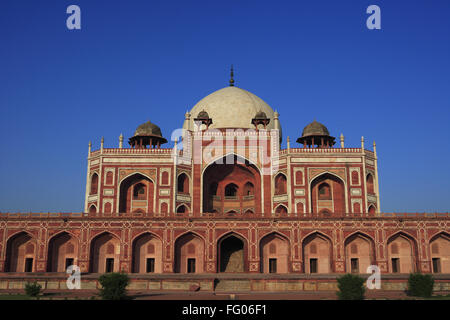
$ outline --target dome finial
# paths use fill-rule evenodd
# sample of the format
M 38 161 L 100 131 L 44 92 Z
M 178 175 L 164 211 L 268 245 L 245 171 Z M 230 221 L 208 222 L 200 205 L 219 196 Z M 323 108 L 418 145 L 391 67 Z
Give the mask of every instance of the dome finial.
M 231 65 L 230 75 L 230 79 L 229 84 L 230 86 L 234 86 L 234 78 L 233 80 L 234 74 L 233 65 Z

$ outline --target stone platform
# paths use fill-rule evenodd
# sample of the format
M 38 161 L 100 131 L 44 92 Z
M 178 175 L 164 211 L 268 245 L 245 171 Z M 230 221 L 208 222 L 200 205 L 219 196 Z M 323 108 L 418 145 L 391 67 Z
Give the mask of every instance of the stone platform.
M 315 275 L 305 274 L 264 274 L 212 273 L 210 274 L 160 274 L 156 275 L 138 274 L 128 274 L 131 280 L 127 290 L 159 292 L 191 292 L 195 291 L 232 293 L 237 292 L 292 292 L 337 291 L 337 278 L 343 274 L 319 274 Z M 23 290 L 26 283 L 32 281 L 36 281 L 41 285 L 43 290 L 68 291 L 66 284 L 68 275 L 63 273 L 0 273 L 0 292 L 10 292 L 18 290 Z M 407 287 L 408 274 L 391 275 L 381 275 L 381 291 L 405 291 Z M 101 274 L 81 274 L 81 290 L 96 290 L 100 288 L 98 279 Z M 434 292 L 450 293 L 450 274 L 434 274 L 435 284 Z M 367 278 L 369 274 L 360 274 L 362 278 Z

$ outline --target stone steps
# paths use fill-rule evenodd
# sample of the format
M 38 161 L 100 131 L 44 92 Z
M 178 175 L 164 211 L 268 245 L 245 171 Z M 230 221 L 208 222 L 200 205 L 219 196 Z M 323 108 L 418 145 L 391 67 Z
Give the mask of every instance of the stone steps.
M 231 280 L 221 279 L 223 280 L 218 280 L 215 287 L 215 291 L 230 291 L 237 292 L 250 291 L 251 289 L 251 284 L 250 280 Z

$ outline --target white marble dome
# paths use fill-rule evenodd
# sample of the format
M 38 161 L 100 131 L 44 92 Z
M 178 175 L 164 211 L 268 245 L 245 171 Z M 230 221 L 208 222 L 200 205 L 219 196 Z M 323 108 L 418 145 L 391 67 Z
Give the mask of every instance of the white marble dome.
M 190 115 L 189 126 L 186 120 L 182 128 L 187 129 L 194 130 L 194 120 L 201 111 L 206 111 L 212 120 L 212 124 L 209 128 L 250 128 L 254 129 L 254 125 L 251 122 L 257 113 L 261 111 L 265 113 L 270 120 L 267 128 L 268 130 L 276 128 L 274 119 L 275 113 L 273 109 L 265 102 L 260 98 L 253 94 L 243 89 L 233 86 L 229 86 L 216 91 L 210 94 L 198 102 L 189 112 Z

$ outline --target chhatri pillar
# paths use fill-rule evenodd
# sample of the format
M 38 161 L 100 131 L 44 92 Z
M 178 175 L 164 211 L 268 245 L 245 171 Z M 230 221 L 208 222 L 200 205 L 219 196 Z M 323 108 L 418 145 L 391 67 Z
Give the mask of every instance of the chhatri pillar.
M 326 126 L 314 120 L 314 121 L 306 126 L 303 131 L 301 137 L 297 139 L 297 143 L 305 145 L 310 145 L 313 149 L 317 143 L 317 148 L 331 148 L 335 143 L 335 137 L 330 136 L 329 132 Z
M 137 128 L 133 137 L 129 138 L 129 143 L 132 148 L 140 149 L 155 148 L 160 148 L 162 144 L 167 143 L 167 141 L 162 135 L 161 130 L 158 126 L 154 124 L 149 121 L 145 122 L 147 123 L 142 124 Z

